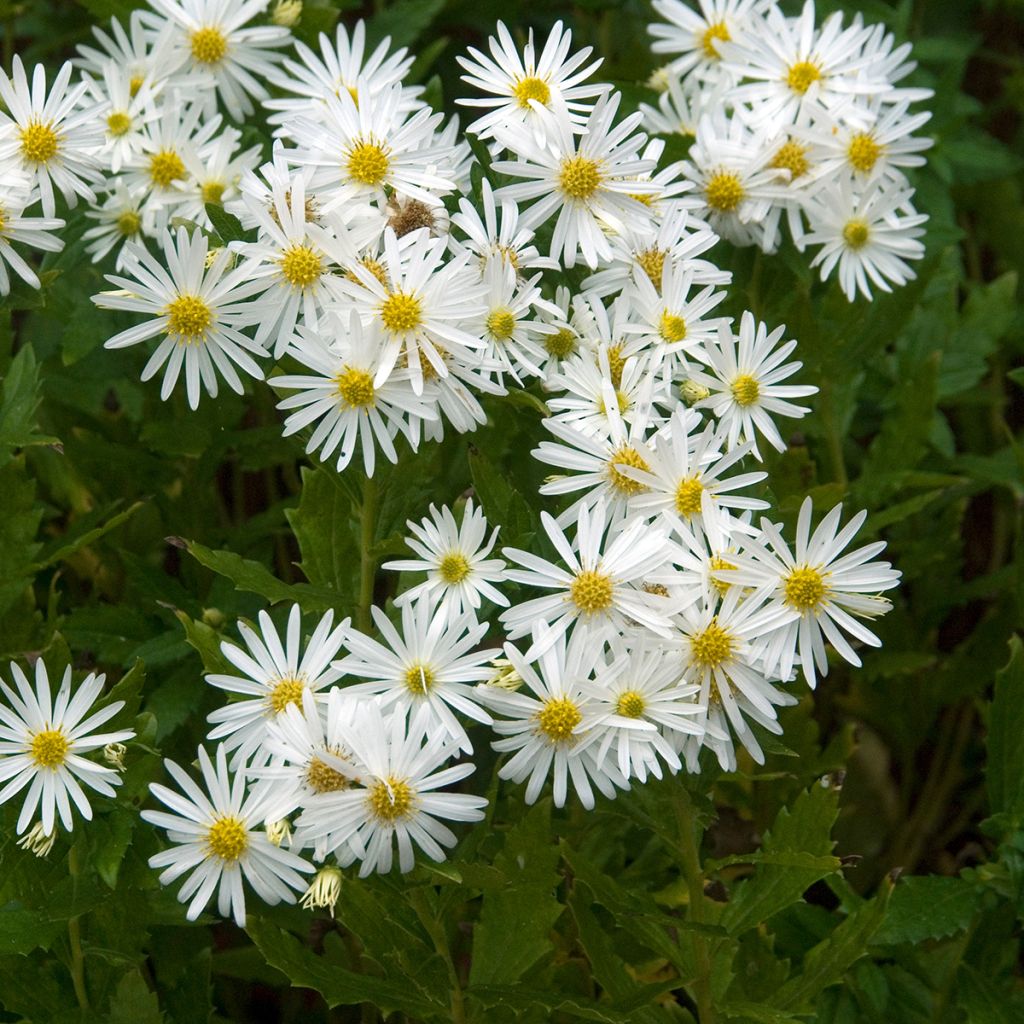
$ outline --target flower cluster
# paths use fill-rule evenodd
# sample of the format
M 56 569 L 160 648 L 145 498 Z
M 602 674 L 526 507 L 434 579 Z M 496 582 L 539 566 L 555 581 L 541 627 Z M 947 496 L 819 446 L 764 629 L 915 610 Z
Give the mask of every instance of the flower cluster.
M 699 211 L 719 234 L 738 244 L 756 244 L 769 253 L 779 245 L 783 217 L 798 250 L 820 245 L 812 261 L 824 280 L 837 268 L 843 290 L 851 301 L 859 291 L 870 298 L 872 285 L 887 292 L 915 276 L 907 261 L 922 257 L 921 226 L 928 217 L 915 211 L 905 169 L 922 165 L 932 140 L 915 135 L 931 117 L 929 112 L 913 112 L 910 105 L 930 97 L 932 91 L 903 84 L 916 65 L 909 60 L 910 44 L 898 46 L 881 25 L 863 25 L 859 15 L 844 27 L 842 13 L 836 11 L 817 26 L 813 0 L 807 0 L 798 16 L 786 17 L 774 0 L 699 0 L 699 11 L 678 0 L 654 0 L 654 8 L 663 20 L 650 25 L 654 52 L 673 57 L 651 80 L 662 93 L 656 108 L 643 104 L 646 124 L 655 132 L 694 137 L 682 174 L 693 183 Z

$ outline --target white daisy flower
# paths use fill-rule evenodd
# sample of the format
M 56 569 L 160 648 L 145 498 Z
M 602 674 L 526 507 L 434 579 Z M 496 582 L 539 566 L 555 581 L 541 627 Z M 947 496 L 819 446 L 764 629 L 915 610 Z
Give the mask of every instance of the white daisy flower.
M 383 569 L 399 572 L 426 572 L 429 578 L 397 596 L 395 603 L 399 606 L 418 601 L 429 600 L 452 621 L 466 613 L 476 614 L 484 598 L 503 607 L 508 607 L 508 600 L 493 584 L 503 582 L 505 561 L 489 557 L 497 538 L 498 527 L 487 537 L 488 524 L 482 509 L 474 507 L 473 498 L 468 498 L 464 506 L 461 524 L 457 524 L 450 508 L 430 506 L 430 516 L 419 523 L 407 520 L 407 526 L 413 536 L 405 542 L 419 558 L 395 560 L 383 563 Z
M 71 666 L 66 667 L 55 701 L 52 697 L 46 665 L 40 657 L 35 666 L 35 690 L 18 665 L 11 663 L 10 668 L 17 692 L 0 679 L 0 688 L 9 706 L 0 705 L 0 798 L 0 805 L 29 786 L 15 827 L 19 835 L 26 831 L 38 809 L 43 834 L 53 836 L 56 816 L 67 832 L 73 831 L 73 804 L 87 821 L 92 819 L 92 810 L 82 784 L 104 796 L 113 796 L 121 780 L 117 772 L 84 756 L 107 745 L 132 738 L 136 734 L 130 729 L 98 734 L 92 731 L 116 715 L 125 704 L 117 700 L 90 714 L 102 690 L 106 677 L 91 672 L 72 694 Z
M 434 731 L 440 730 L 454 741 L 461 751 L 472 754 L 472 746 L 464 728 L 452 711 L 457 711 L 476 721 L 490 724 L 490 717 L 478 704 L 473 684 L 486 680 L 491 673 L 488 661 L 500 653 L 497 649 L 476 650 L 477 646 L 490 627 L 488 623 L 477 623 L 472 615 L 464 614 L 452 619 L 427 598 L 402 605 L 402 630 L 401 635 L 378 607 L 372 607 L 373 620 L 387 647 L 353 628 L 347 632 L 345 642 L 350 654 L 333 664 L 339 673 L 371 680 L 345 689 L 347 693 L 380 695 L 382 710 L 395 706 L 404 714 L 424 707 L 429 710 L 428 727 Z
M 79 56 L 72 62 L 94 76 L 102 76 L 104 68 L 110 61 L 128 77 L 130 95 L 135 96 L 147 81 L 154 89 L 162 86 L 168 89 L 192 88 L 197 89 L 213 84 L 209 76 L 182 70 L 187 58 L 176 44 L 174 24 L 165 21 L 156 29 L 145 24 L 153 18 L 152 12 L 136 9 L 130 13 L 127 31 L 116 18 L 111 20 L 109 33 L 103 28 L 92 26 L 92 32 L 98 47 L 84 42 L 75 47 Z
M 223 747 L 218 747 L 215 767 L 204 748 L 199 747 L 198 758 L 206 792 L 198 786 L 182 768 L 168 760 L 163 763 L 181 792 L 153 782 L 149 791 L 175 813 L 145 810 L 140 815 L 146 822 L 167 830 L 168 838 L 175 845 L 149 858 L 150 867 L 163 869 L 158 880 L 165 886 L 190 873 L 177 895 L 180 902 L 189 904 L 186 917 L 195 921 L 217 890 L 217 911 L 223 917 L 232 916 L 239 927 L 244 927 L 246 917 L 243 878 L 265 902 L 272 905 L 282 902 L 294 903 L 307 884 L 300 873 L 312 872 L 310 863 L 272 843 L 265 832 L 258 830 L 264 822 L 268 791 L 258 789 L 246 794 L 244 765 L 231 779 Z
M 496 713 L 506 717 L 494 720 L 493 729 L 503 738 L 491 743 L 496 751 L 515 753 L 499 770 L 499 777 L 518 784 L 528 779 L 524 800 L 530 805 L 537 800 L 548 777 L 552 778 L 554 806 L 564 806 L 570 778 L 582 805 L 590 810 L 595 805 L 594 786 L 607 798 L 614 798 L 616 787 L 628 789 L 629 784 L 613 763 L 598 764 L 593 748 L 608 730 L 602 727 L 603 709 L 585 688 L 601 658 L 603 645 L 577 630 L 566 644 L 565 633 L 549 631 L 539 622 L 533 632 L 533 649 L 539 652 L 535 665 L 510 644 L 505 645 L 505 655 L 522 680 L 523 687 L 514 691 L 495 686 L 483 688 L 483 698 Z
M 94 104 L 81 105 L 88 88 L 87 81 L 69 87 L 73 67 L 65 61 L 47 92 L 45 67 L 40 63 L 35 66 L 30 87 L 20 56 L 14 55 L 10 78 L 0 69 L 0 96 L 6 108 L 0 115 L 0 133 L 12 135 L 17 141 L 16 166 L 28 175 L 31 185 L 38 188 L 44 216 L 52 219 L 56 210 L 54 185 L 72 208 L 80 197 L 95 203 L 93 186 L 103 180 L 99 162 L 94 155 L 103 142 Z
M 731 76 L 720 76 L 710 89 L 702 82 L 691 76 L 683 80 L 670 73 L 665 91 L 659 96 L 657 108 L 641 102 L 638 107 L 644 118 L 643 125 L 650 132 L 664 136 L 679 135 L 687 139 L 695 137 L 700 118 L 723 102 Z
M 825 280 L 837 266 L 840 285 L 848 300 L 855 301 L 858 291 L 870 300 L 872 284 L 883 291 L 892 292 L 891 283 L 903 285 L 917 276 L 907 261 L 921 259 L 925 250 L 920 238 L 924 233 L 923 225 L 928 219 L 927 214 L 917 214 L 911 204 L 912 190 L 905 190 L 879 179 L 862 191 L 855 190 L 852 182 L 839 180 L 807 197 L 805 208 L 811 231 L 804 238 L 805 245 L 823 245 L 811 263 L 812 267 L 820 266 L 821 279 Z
M 805 679 L 813 689 L 817 675 L 827 675 L 826 639 L 847 662 L 858 667 L 862 661 L 842 633 L 875 648 L 882 642 L 857 619 L 874 618 L 891 610 L 891 603 L 878 593 L 898 586 L 902 574 L 886 562 L 870 561 L 885 548 L 885 542 L 874 542 L 847 554 L 842 553 L 866 520 L 866 512 L 860 512 L 840 531 L 842 505 L 835 506 L 811 534 L 812 499 L 808 496 L 802 504 L 797 523 L 795 551 L 790 548 L 775 525 L 761 520 L 764 542 L 749 540 L 743 553 L 729 556 L 738 569 L 720 573 L 723 579 L 750 586 L 772 586 L 776 605 L 792 613 L 790 621 L 767 639 L 763 654 L 768 666 L 778 666 L 782 678 L 789 678 L 798 652 Z
M 561 284 L 556 286 L 554 301 L 547 307 L 541 307 L 538 311 L 538 319 L 555 330 L 542 336 L 541 342 L 545 351 L 545 359 L 543 365 L 545 375 L 543 386 L 547 390 L 547 379 L 564 366 L 565 362 L 580 351 L 580 335 L 572 323 L 573 315 L 570 309 L 571 296 L 568 288 Z
M 49 252 L 59 252 L 64 246 L 64 241 L 49 232 L 65 228 L 65 221 L 57 218 L 24 217 L 23 213 L 27 205 L 27 196 L 12 190 L 0 205 L 0 295 L 8 295 L 11 284 L 8 264 L 15 274 L 31 287 L 40 289 L 40 281 L 35 271 L 14 247 L 12 242 Z
M 122 272 L 125 268 L 125 243 L 132 242 L 142 244 L 146 238 L 152 238 L 155 233 L 155 216 L 151 206 L 145 202 L 146 191 L 133 192 L 119 183 L 95 208 L 86 211 L 86 216 L 96 224 L 83 232 L 83 240 L 87 243 L 86 250 L 95 262 L 100 262 L 116 247 L 115 269 Z
M 322 841 L 330 852 L 348 843 L 362 861 L 359 877 L 392 870 L 394 844 L 398 847 L 400 871 L 409 872 L 415 864 L 415 845 L 435 861 L 445 860 L 444 847 L 454 847 L 458 837 L 438 819 L 476 822 L 484 817 L 485 798 L 463 794 L 437 792 L 474 772 L 474 765 L 466 762 L 437 771 L 457 750 L 441 731 L 430 731 L 431 713 L 424 707 L 408 721 L 402 710 L 385 717 L 375 700 L 363 704 L 353 725 L 342 729 L 342 738 L 361 767 L 359 784 L 340 791 L 312 796 L 297 823 L 297 839 L 314 845 Z M 348 762 L 324 755 L 338 771 L 350 771 Z
M 601 57 L 585 67 L 593 48 L 587 47 L 570 56 L 571 31 L 564 29 L 561 20 L 555 23 L 538 58 L 535 51 L 533 29 L 529 30 L 527 43 L 521 55 L 504 23 L 497 21 L 497 37 L 488 38 L 490 57 L 473 47 L 469 47 L 470 58 L 457 56 L 456 60 L 467 73 L 461 79 L 482 92 L 490 94 L 489 98 L 460 98 L 456 102 L 462 105 L 488 108 L 488 112 L 467 126 L 467 131 L 485 138 L 496 137 L 499 129 L 512 125 L 528 125 L 540 140 L 544 130 L 537 115 L 537 108 L 564 107 L 573 124 L 582 125 L 593 104 L 578 101 L 600 96 L 611 88 L 605 84 L 582 85 L 602 63 Z
M 184 365 L 188 404 L 197 409 L 202 388 L 213 398 L 218 394 L 218 372 L 233 391 L 242 394 L 243 386 L 234 365 L 259 380 L 264 373 L 249 353 L 264 355 L 265 351 L 237 329 L 253 321 L 250 297 L 265 286 L 260 280 L 253 281 L 246 264 L 228 271 L 233 256 L 227 249 L 219 251 L 207 269 L 208 239 L 198 230 L 191 237 L 183 226 L 174 236 L 164 231 L 162 246 L 166 267 L 137 243 L 126 244 L 123 263 L 128 277 L 107 274 L 107 279 L 122 291 L 100 293 L 92 298 L 99 307 L 147 313 L 153 318 L 108 338 L 105 348 L 124 348 L 163 333 L 164 337 L 142 371 L 141 380 L 149 380 L 166 364 L 160 398 L 168 399 Z
M 755 321 L 752 313 L 744 311 L 737 336 L 727 326 L 720 329 L 717 339 L 704 344 L 709 372 L 693 370 L 689 378 L 712 393 L 694 404 L 697 409 L 709 408 L 727 432 L 729 450 L 741 442 L 750 443 L 752 452 L 760 459 L 756 441 L 759 432 L 779 451 L 785 451 L 786 445 L 770 414 L 801 419 L 810 409 L 792 403 L 789 399 L 811 396 L 819 390 L 814 385 L 786 385 L 779 383 L 799 371 L 803 364 L 798 361 L 784 362 L 798 345 L 794 339 L 776 348 L 785 331 L 785 324 L 769 333 L 766 323 Z
M 141 150 L 145 127 L 161 115 L 156 101 L 159 91 L 147 78 L 132 89 L 133 79 L 124 67 L 113 60 L 107 60 L 102 67 L 100 79 L 94 80 L 86 73 L 83 77 L 104 135 L 104 143 L 97 154 L 111 174 L 118 174 L 125 163 Z
M 301 627 L 301 609 L 294 604 L 289 613 L 284 646 L 269 614 L 265 610 L 259 613 L 260 634 L 240 620 L 237 626 L 248 651 L 226 641 L 221 644 L 222 654 L 245 675 L 208 674 L 206 678 L 210 684 L 232 693 L 244 695 L 245 699 L 234 701 L 209 713 L 208 720 L 214 727 L 207 736 L 211 741 L 224 740 L 223 747 L 227 753 L 233 752 L 232 769 L 254 757 L 259 765 L 266 761 L 266 751 L 261 749 L 267 734 L 268 723 L 278 718 L 292 704 L 301 705 L 304 692 L 319 693 L 343 675 L 331 663 L 340 647 L 350 620 L 346 619 L 333 628 L 333 612 L 329 611 L 323 616 L 303 651 Z
M 244 173 L 255 168 L 260 158 L 261 147 L 255 146 L 245 150 L 237 149 L 242 134 L 233 128 L 225 128 L 221 133 L 198 150 L 188 148 L 182 154 L 186 175 L 172 184 L 176 192 L 174 215 L 209 229 L 213 228 L 206 210 L 207 204 L 222 206 L 230 203 L 240 195 L 239 184 Z

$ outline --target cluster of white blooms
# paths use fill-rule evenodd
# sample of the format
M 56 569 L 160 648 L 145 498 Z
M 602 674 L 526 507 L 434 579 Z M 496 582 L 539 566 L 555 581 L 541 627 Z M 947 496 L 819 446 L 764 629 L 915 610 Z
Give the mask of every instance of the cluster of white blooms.
M 774 0 L 697 0 L 698 10 L 678 0 L 652 0 L 662 21 L 650 25 L 654 52 L 673 58 L 654 74 L 650 83 L 663 92 L 656 107 L 641 105 L 648 128 L 663 135 L 678 133 L 694 139 L 681 173 L 694 184 L 700 213 L 718 234 L 738 244 L 756 244 L 768 253 L 777 249 L 783 216 L 798 250 L 821 245 L 812 262 L 825 280 L 837 266 L 840 284 L 851 301 L 859 291 L 870 298 L 872 285 L 887 292 L 915 276 L 907 261 L 921 258 L 924 216 L 915 211 L 905 169 L 922 165 L 930 139 L 913 135 L 930 119 L 930 112 L 911 112 L 911 105 L 932 96 L 931 90 L 901 84 L 916 65 L 909 60 L 910 44 L 898 45 L 882 25 L 865 25 L 859 13 L 844 27 L 842 12 L 831 13 L 818 27 L 813 0 L 807 0 L 798 16 L 786 17 Z

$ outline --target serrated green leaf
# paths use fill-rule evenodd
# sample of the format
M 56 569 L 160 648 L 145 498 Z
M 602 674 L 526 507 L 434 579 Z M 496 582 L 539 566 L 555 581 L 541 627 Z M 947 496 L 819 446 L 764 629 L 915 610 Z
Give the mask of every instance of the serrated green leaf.
M 874 937 L 873 942 L 880 944 L 918 943 L 927 939 L 937 939 L 947 937 L 965 929 L 980 907 L 983 893 L 976 885 L 964 879 L 938 876 L 904 877 L 898 883 L 890 901 L 885 921 Z
M 19 351 L 12 361 L 0 388 L 0 466 L 9 461 L 15 449 L 37 444 L 56 443 L 56 439 L 39 434 L 36 429 L 36 413 L 39 402 L 38 387 L 38 366 L 32 345 L 25 344 Z
M 160 1010 L 158 996 L 150 990 L 141 974 L 138 970 L 132 970 L 123 976 L 111 998 L 109 1014 L 107 1018 L 108 1024 L 163 1024 L 165 1018 Z
M 237 217 L 226 210 L 220 204 L 212 203 L 205 203 L 205 210 L 214 230 L 225 245 L 237 241 L 253 241 L 255 237 L 255 231 L 246 231 Z

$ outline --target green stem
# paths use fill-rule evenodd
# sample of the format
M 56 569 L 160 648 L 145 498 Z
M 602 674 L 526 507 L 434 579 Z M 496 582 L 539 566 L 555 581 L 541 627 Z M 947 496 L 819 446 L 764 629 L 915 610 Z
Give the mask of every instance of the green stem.
M 373 478 L 367 476 L 363 486 L 363 498 L 360 511 L 361 523 L 360 588 L 357 616 L 358 629 L 368 633 L 371 623 L 370 611 L 373 601 L 376 561 L 371 551 L 375 535 L 378 499 L 377 485 Z
M 89 1010 L 90 1006 L 85 981 L 84 955 L 82 949 L 79 917 L 70 918 L 68 924 L 68 933 L 71 955 L 70 971 L 77 1000 L 80 1007 L 84 1010 Z M 72 846 L 69 852 L 68 863 L 69 873 L 74 881 L 73 898 L 77 895 L 77 880 L 79 873 L 79 865 L 76 847 Z
M 684 786 L 676 784 L 674 792 L 674 807 L 677 821 L 682 868 L 689 895 L 689 919 L 696 924 L 705 923 L 706 899 L 704 892 L 704 878 L 699 855 L 697 833 L 692 801 Z M 692 932 L 691 936 L 696 972 L 694 987 L 698 1013 L 699 1024 L 714 1024 L 716 1018 L 711 994 L 711 955 L 706 937 L 698 932 Z
M 466 1018 L 463 991 L 452 957 L 445 929 L 430 907 L 423 887 L 412 890 L 409 898 L 412 905 L 433 943 L 436 951 L 443 959 L 447 967 L 451 989 L 451 1016 L 452 1024 L 465 1024 Z

